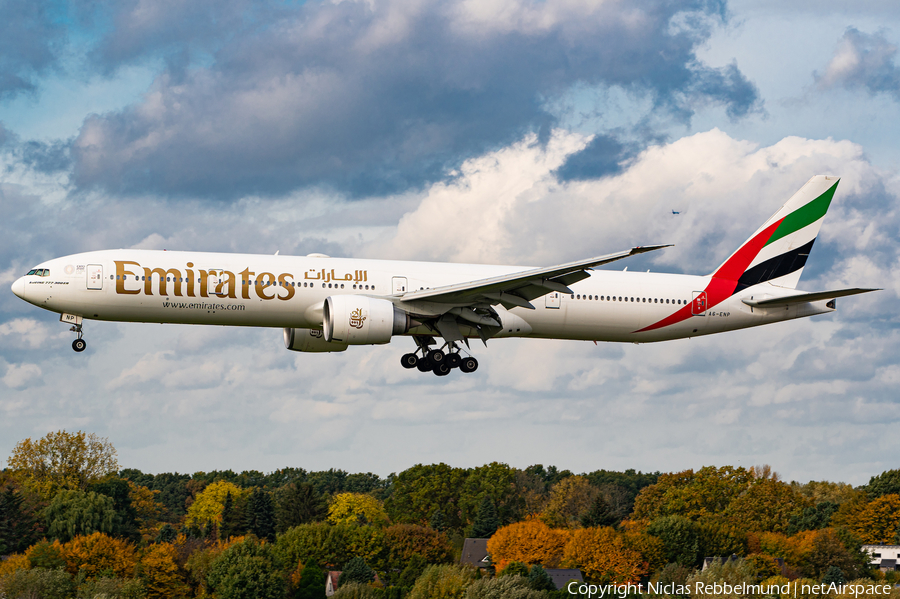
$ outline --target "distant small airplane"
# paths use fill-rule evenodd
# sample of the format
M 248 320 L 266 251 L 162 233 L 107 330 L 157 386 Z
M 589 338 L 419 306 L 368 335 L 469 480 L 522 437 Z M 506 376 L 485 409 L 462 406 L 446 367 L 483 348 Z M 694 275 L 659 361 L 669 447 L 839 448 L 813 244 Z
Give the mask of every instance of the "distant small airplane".
M 81 253 L 43 262 L 11 285 L 15 295 L 37 306 L 58 313 L 78 336 L 72 345 L 76 352 L 84 351 L 83 320 L 223 325 L 282 328 L 287 349 L 305 352 L 340 352 L 352 345 L 386 344 L 399 335 L 412 337 L 418 349 L 401 357 L 402 366 L 443 376 L 455 368 L 471 373 L 479 366 L 475 357 L 462 354 L 470 339 L 518 337 L 643 343 L 700 336 L 835 311 L 837 298 L 875 290 L 856 288 L 810 293 L 795 289 L 840 179 L 816 175 L 796 193 L 713 273 L 704 276 L 593 269 L 623 258 L 668 247 L 664 245 L 635 247 L 621 252 L 544 268 L 333 258 L 317 253 L 303 257 L 120 249 Z
M 672 210 L 672 214 L 675 215 L 677 215 L 681 213 L 682 212 L 678 211 Z

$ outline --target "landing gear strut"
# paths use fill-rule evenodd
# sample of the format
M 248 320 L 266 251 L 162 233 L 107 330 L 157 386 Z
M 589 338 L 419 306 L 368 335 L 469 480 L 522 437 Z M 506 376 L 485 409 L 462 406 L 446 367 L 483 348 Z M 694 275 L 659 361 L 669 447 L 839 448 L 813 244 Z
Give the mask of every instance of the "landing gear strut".
M 83 352 L 86 348 L 86 341 L 82 338 L 83 334 L 82 329 L 82 325 L 78 324 L 71 327 L 70 331 L 77 333 L 77 338 L 73 341 L 72 345 L 74 352 Z
M 439 376 L 447 376 L 453 368 L 457 368 L 466 373 L 473 372 L 477 369 L 478 363 L 476 359 L 470 356 L 464 357 L 460 355 L 460 348 L 454 343 L 448 343 L 439 349 L 432 349 L 431 345 L 435 342 L 433 337 L 414 337 L 418 347 L 416 352 L 404 354 L 401 358 L 401 365 L 407 369 L 415 368 L 422 372 L 430 371 Z M 448 349 L 445 353 L 444 348 Z

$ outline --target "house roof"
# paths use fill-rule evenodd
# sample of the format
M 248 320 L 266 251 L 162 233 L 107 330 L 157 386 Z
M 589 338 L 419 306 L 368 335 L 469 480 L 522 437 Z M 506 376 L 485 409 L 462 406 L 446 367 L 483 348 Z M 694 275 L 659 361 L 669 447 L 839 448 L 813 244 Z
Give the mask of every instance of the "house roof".
M 487 538 L 466 538 L 464 543 L 460 559 L 460 565 L 468 565 L 480 568 L 490 567 L 491 563 L 490 556 L 487 550 Z
M 583 583 L 584 581 L 581 571 L 577 569 L 556 569 L 544 568 L 545 572 L 549 575 L 557 589 L 558 590 L 563 590 L 570 581 L 573 580 Z
M 338 581 L 342 571 L 327 571 L 327 581 L 331 582 L 333 588 L 337 588 Z

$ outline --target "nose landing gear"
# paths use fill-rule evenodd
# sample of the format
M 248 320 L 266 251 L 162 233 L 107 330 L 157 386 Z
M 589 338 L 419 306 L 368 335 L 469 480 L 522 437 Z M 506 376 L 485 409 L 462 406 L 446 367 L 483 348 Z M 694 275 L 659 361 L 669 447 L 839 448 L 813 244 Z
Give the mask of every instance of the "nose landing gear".
M 82 338 L 83 336 L 82 325 L 78 324 L 71 327 L 70 331 L 77 333 L 77 338 L 73 341 L 72 346 L 73 350 L 78 353 L 83 352 L 86 348 L 86 341 Z

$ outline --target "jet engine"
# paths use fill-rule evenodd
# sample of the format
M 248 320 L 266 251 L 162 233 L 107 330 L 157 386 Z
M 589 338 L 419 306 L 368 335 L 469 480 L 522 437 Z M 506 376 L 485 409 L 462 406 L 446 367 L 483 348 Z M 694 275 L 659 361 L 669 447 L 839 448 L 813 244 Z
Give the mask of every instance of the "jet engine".
M 286 348 L 293 351 L 308 352 L 341 352 L 346 350 L 348 346 L 346 343 L 333 342 L 329 342 L 325 340 L 323 332 L 316 329 L 284 328 L 284 339 Z
M 345 295 L 327 297 L 323 309 L 323 321 L 324 337 L 326 341 L 351 345 L 385 344 L 390 342 L 392 336 L 406 333 L 411 325 L 410 317 L 406 313 L 394 306 L 390 301 L 363 296 Z

